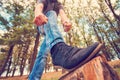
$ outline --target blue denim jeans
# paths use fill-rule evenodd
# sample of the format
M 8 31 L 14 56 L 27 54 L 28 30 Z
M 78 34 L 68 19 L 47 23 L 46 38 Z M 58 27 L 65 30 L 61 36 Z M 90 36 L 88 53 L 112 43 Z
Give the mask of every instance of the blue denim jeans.
M 62 37 L 58 29 L 57 20 L 57 15 L 55 11 L 51 10 L 52 11 L 48 11 L 45 15 L 47 16 L 48 20 L 49 21 L 45 24 L 44 25 L 39 27 L 38 28 L 40 32 L 40 33 L 43 32 L 42 30 L 41 32 L 41 28 L 42 27 L 43 27 L 44 32 L 44 40 L 43 41 L 40 47 L 40 50 L 39 51 L 33 67 L 32 71 L 29 76 L 29 80 L 40 80 L 41 77 L 44 70 L 46 64 L 46 60 L 47 56 L 51 49 L 54 45 L 60 42 L 64 42 Z

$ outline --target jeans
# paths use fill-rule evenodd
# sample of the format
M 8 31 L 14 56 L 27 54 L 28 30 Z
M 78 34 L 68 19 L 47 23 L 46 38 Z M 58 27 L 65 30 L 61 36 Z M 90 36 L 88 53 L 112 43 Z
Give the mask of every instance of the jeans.
M 39 27 L 43 27 L 44 33 L 44 39 L 40 47 L 40 51 L 39 51 L 33 67 L 32 71 L 29 76 L 29 80 L 40 80 L 41 77 L 44 70 L 46 64 L 46 60 L 47 56 L 51 49 L 54 45 L 60 42 L 64 42 L 62 37 L 58 29 L 57 20 L 57 15 L 55 11 L 51 10 L 52 11 L 48 11 L 45 15 L 47 16 L 48 20 L 48 22 L 42 26 Z M 40 33 L 43 31 L 40 31 L 42 29 L 38 27 L 38 28 L 40 32 Z

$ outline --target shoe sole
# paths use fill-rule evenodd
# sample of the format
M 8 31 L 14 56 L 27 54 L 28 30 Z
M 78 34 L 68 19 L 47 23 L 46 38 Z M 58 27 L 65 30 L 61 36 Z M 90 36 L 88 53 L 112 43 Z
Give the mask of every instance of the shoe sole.
M 83 61 L 78 65 L 75 67 L 71 69 L 66 69 L 70 72 L 69 73 L 73 71 L 79 67 L 80 67 L 91 60 L 91 59 L 95 57 L 95 55 L 97 55 L 99 51 L 100 51 L 103 46 L 103 43 L 99 43 L 99 44 L 91 54 Z

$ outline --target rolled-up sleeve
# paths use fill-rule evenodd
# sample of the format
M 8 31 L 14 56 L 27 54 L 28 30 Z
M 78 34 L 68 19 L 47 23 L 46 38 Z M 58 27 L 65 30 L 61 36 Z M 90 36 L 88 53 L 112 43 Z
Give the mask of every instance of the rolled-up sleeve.
M 63 5 L 60 3 L 57 4 L 59 9 L 63 9 Z
M 64 9 L 62 4 L 59 2 L 57 3 L 55 3 L 55 5 L 54 9 L 57 13 L 58 14 L 59 14 L 59 10 L 62 9 Z

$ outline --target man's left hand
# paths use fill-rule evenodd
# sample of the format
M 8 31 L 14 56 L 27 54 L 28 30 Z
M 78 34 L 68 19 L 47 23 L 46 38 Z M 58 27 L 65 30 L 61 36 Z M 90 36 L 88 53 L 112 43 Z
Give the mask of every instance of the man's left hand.
M 73 25 L 69 22 L 65 21 L 63 24 L 64 30 L 66 32 L 70 31 L 70 30 L 72 26 Z

